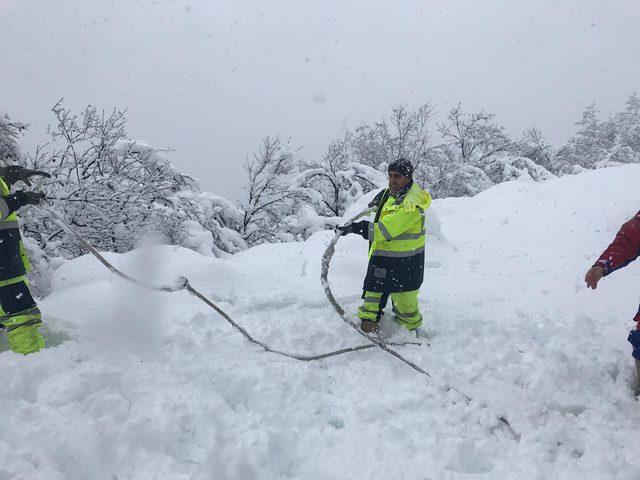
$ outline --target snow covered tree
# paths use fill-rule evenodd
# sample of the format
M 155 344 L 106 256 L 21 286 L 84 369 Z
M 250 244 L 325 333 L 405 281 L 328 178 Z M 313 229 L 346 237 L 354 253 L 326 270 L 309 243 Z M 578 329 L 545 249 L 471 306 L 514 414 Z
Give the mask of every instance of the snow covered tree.
M 27 128 L 27 124 L 14 121 L 6 114 L 0 113 L 0 161 L 4 164 L 14 164 L 18 162 L 20 154 L 17 141 L 19 137 Z
M 329 217 L 341 217 L 347 208 L 363 195 L 385 185 L 385 175 L 370 166 L 352 162 L 348 158 L 346 142 L 339 141 L 331 144 L 321 162 L 309 165 L 293 179 L 293 184 L 297 191 L 314 209 L 318 215 Z
M 634 91 L 628 98 L 622 111 L 607 119 L 601 120 L 595 104 L 588 105 L 583 113 L 581 121 L 577 123 L 579 129 L 559 151 L 556 156 L 556 161 L 563 173 L 575 173 L 581 170 L 611 166 L 627 163 L 640 163 L 640 99 Z
M 426 153 L 423 161 L 414 172 L 414 177 L 418 184 L 428 189 L 433 197 L 438 198 L 453 196 L 458 196 L 453 192 L 458 190 L 455 184 L 457 180 L 456 172 L 462 165 L 459 158 L 455 154 L 453 150 L 444 145 L 429 148 Z
M 483 170 L 475 166 L 462 163 L 460 158 L 453 149 L 445 145 L 441 145 L 428 150 L 424 161 L 415 172 L 414 176 L 420 185 L 428 189 L 434 198 L 456 197 L 474 195 L 494 184 Z
M 172 207 L 167 214 L 177 213 L 180 220 L 168 236 L 171 243 L 183 246 L 194 250 L 206 256 L 222 256 L 226 253 L 235 253 L 249 248 L 239 232 L 243 216 L 243 212 L 230 201 L 222 197 L 206 192 L 202 192 L 198 190 L 183 190 L 170 197 Z
M 557 153 L 557 159 L 560 170 L 564 173 L 570 173 L 575 171 L 575 166 L 588 169 L 594 168 L 598 163 L 608 159 L 608 155 L 615 143 L 616 135 L 614 122 L 608 121 L 600 121 L 598 117 L 598 111 L 594 103 L 588 105 L 582 115 L 581 121 L 577 123 L 579 130 Z
M 285 217 L 291 213 L 298 194 L 289 188 L 292 178 L 297 172 L 298 163 L 294 158 L 294 152 L 290 149 L 288 144 L 283 143 L 280 136 L 264 138 L 261 147 L 258 152 L 254 152 L 252 160 L 245 163 L 245 167 L 248 177 L 248 183 L 246 187 L 247 197 L 242 201 L 240 206 L 243 212 L 243 216 L 239 230 L 246 244 L 250 246 L 262 243 L 294 239 L 285 233 Z
M 528 128 L 522 135 L 521 139 L 514 143 L 513 148 L 513 152 L 519 156 L 528 158 L 537 164 L 551 171 L 555 170 L 555 153 L 552 146 L 548 143 L 541 130 L 534 128 Z
M 413 111 L 403 104 L 392 107 L 392 115 L 388 120 L 384 119 L 371 125 L 363 124 L 352 132 L 347 132 L 344 140 L 346 144 L 349 160 L 354 163 L 359 163 L 377 168 L 401 157 L 408 159 L 415 167 L 422 161 L 429 144 L 429 137 L 428 124 L 433 114 L 433 107 L 428 102 Z
M 438 129 L 444 143 L 426 148 L 416 169 L 415 176 L 419 183 L 429 189 L 435 197 L 462 196 L 473 195 L 495 184 L 484 169 L 494 159 L 508 151 L 512 143 L 504 133 L 503 129 L 492 122 L 494 115 L 482 112 L 468 115 L 464 114 L 463 107 L 459 104 L 449 110 L 446 122 L 439 124 Z
M 545 168 L 529 158 L 515 155 L 509 155 L 505 154 L 495 158 L 489 163 L 484 166 L 483 171 L 493 183 L 500 183 L 513 180 L 526 180 L 540 182 L 553 178 L 556 176 Z
M 635 92 L 630 95 L 625 104 L 624 110 L 620 112 L 613 117 L 612 122 L 615 127 L 616 135 L 613 146 L 608 156 L 607 160 L 620 163 L 640 163 L 640 98 Z
M 40 150 L 39 154 L 23 160 L 26 166 L 49 172 L 53 177 L 40 185 L 58 214 L 98 249 L 119 252 L 129 251 L 148 235 L 152 235 L 164 242 L 184 245 L 210 255 L 236 251 L 247 247 L 220 224 L 211 198 L 204 198 L 195 180 L 177 172 L 161 151 L 142 143 L 128 139 L 126 132 L 126 112 L 116 110 L 106 114 L 89 105 L 80 115 L 74 114 L 60 102 L 52 108 L 57 122 L 49 130 L 51 138 L 47 151 Z M 26 233 L 50 256 L 74 257 L 82 253 L 75 239 L 71 238 L 41 209 L 29 209 L 25 214 L 28 226 Z
M 531 181 L 542 181 L 555 176 L 536 162 L 540 161 L 550 165 L 553 156 L 551 149 L 538 130 L 532 129 L 528 130 L 520 142 L 512 142 L 501 127 L 493 122 L 494 115 L 483 112 L 471 114 L 465 114 L 460 104 L 450 109 L 446 122 L 439 124 L 439 131 L 445 143 L 427 149 L 415 175 L 419 183 L 427 187 L 435 197 L 464 196 L 474 195 L 495 184 L 516 179 L 527 179 Z
M 494 114 L 482 112 L 471 114 L 464 114 L 461 103 L 450 109 L 446 122 L 439 124 L 439 131 L 449 149 L 453 149 L 460 162 L 467 165 L 472 165 L 480 168 L 493 157 L 502 153 L 507 152 L 512 145 L 511 141 L 506 135 L 503 128 L 493 123 Z

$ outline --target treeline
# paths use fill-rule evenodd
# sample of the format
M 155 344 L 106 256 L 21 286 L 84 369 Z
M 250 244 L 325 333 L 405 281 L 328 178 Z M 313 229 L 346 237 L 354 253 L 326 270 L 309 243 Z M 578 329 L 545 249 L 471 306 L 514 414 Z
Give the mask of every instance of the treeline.
M 495 184 L 515 179 L 541 181 L 556 176 L 627 163 L 640 163 L 640 99 L 634 92 L 619 113 L 602 119 L 594 104 L 587 107 L 577 125 L 577 132 L 563 146 L 553 148 L 537 128 L 530 128 L 517 139 L 509 138 L 492 113 L 465 113 L 461 105 L 452 106 L 444 122 L 435 124 L 430 103 L 411 110 L 403 105 L 395 106 L 388 116 L 372 124 L 365 123 L 329 145 L 321 159 L 305 159 L 278 136 L 266 138 L 246 163 L 245 199 L 237 203 L 201 190 L 193 179 L 180 173 L 167 159 L 168 152 L 131 140 L 126 131 L 126 111 L 101 112 L 91 105 L 76 115 L 60 102 L 52 108 L 54 122 L 49 130 L 50 141 L 33 152 L 21 153 L 17 142 L 28 125 L 12 120 L 8 115 L 0 116 L 0 159 L 6 163 L 19 164 L 51 173 L 52 177 L 38 186 L 50 197 L 50 206 L 99 249 L 117 252 L 128 251 L 153 236 L 157 241 L 189 247 L 206 255 L 218 256 L 236 252 L 261 243 L 304 240 L 315 231 L 334 227 L 347 208 L 365 193 L 385 186 L 387 163 L 402 156 L 414 163 L 416 180 L 436 197 L 471 196 Z M 47 259 L 44 271 L 58 258 L 72 258 L 82 253 L 76 243 L 37 207 L 23 213 L 28 246 L 36 259 Z

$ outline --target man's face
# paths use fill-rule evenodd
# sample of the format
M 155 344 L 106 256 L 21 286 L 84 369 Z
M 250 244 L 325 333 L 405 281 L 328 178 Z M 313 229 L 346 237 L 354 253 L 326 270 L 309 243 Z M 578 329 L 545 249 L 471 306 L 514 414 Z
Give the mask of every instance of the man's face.
M 405 187 L 410 180 L 410 178 L 398 172 L 391 171 L 388 172 L 389 184 L 389 189 L 391 193 L 395 195 L 397 193 L 403 188 Z

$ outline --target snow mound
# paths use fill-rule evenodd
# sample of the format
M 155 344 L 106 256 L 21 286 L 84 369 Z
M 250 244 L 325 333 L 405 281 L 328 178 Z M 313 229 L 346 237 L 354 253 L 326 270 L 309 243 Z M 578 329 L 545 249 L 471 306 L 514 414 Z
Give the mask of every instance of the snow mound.
M 556 478 L 639 479 L 636 446 L 640 437 L 638 406 L 628 387 L 633 371 L 626 335 L 637 307 L 640 273 L 634 264 L 604 280 L 596 292 L 587 291 L 581 278 L 624 221 L 638 210 L 639 165 L 596 170 L 539 183 L 519 181 L 500 184 L 473 197 L 436 200 L 427 244 L 426 279 L 419 297 L 432 347 L 405 347 L 401 352 L 433 375 L 428 379 L 376 349 L 306 364 L 264 352 L 247 342 L 218 315 L 186 292 L 153 293 L 120 280 L 88 255 L 60 266 L 52 281 L 53 293 L 41 302 L 52 347 L 24 358 L 6 350 L 0 353 L 0 400 L 6 411 L 0 418 L 0 479 L 276 479 L 368 478 L 373 479 L 522 479 Z M 123 271 L 155 285 L 168 285 L 183 275 L 254 335 L 275 348 L 302 353 L 323 352 L 363 342 L 329 307 L 320 284 L 320 258 L 334 233 L 318 231 L 305 242 L 258 246 L 223 259 L 208 258 L 185 248 L 159 246 L 105 256 Z M 348 312 L 356 312 L 366 265 L 366 242 L 353 235 L 339 241 L 330 272 L 331 288 Z M 513 439 L 498 423 L 498 415 L 505 415 L 521 438 Z M 442 385 L 456 381 L 473 398 L 470 402 Z M 366 195 L 345 217 L 367 207 Z

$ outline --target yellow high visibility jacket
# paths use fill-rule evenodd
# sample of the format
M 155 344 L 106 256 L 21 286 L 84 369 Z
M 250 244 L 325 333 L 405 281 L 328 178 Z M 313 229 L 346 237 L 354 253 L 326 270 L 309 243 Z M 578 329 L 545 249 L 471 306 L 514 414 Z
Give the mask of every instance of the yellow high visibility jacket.
M 31 268 L 31 266 L 20 233 L 17 212 L 12 212 L 5 217 L 6 205 L 2 200 L 5 208 L 0 208 L 0 282 L 25 275 Z M 2 178 L 0 178 L 0 193 L 3 197 L 10 194 L 10 189 Z
M 369 254 L 369 265 L 363 289 L 367 291 L 382 292 L 396 292 L 416 290 L 422 284 L 424 273 L 425 219 L 424 215 L 431 202 L 431 196 L 414 182 L 406 193 L 393 197 L 386 189 L 375 198 L 380 202 L 375 221 L 369 224 L 368 238 L 370 243 Z

